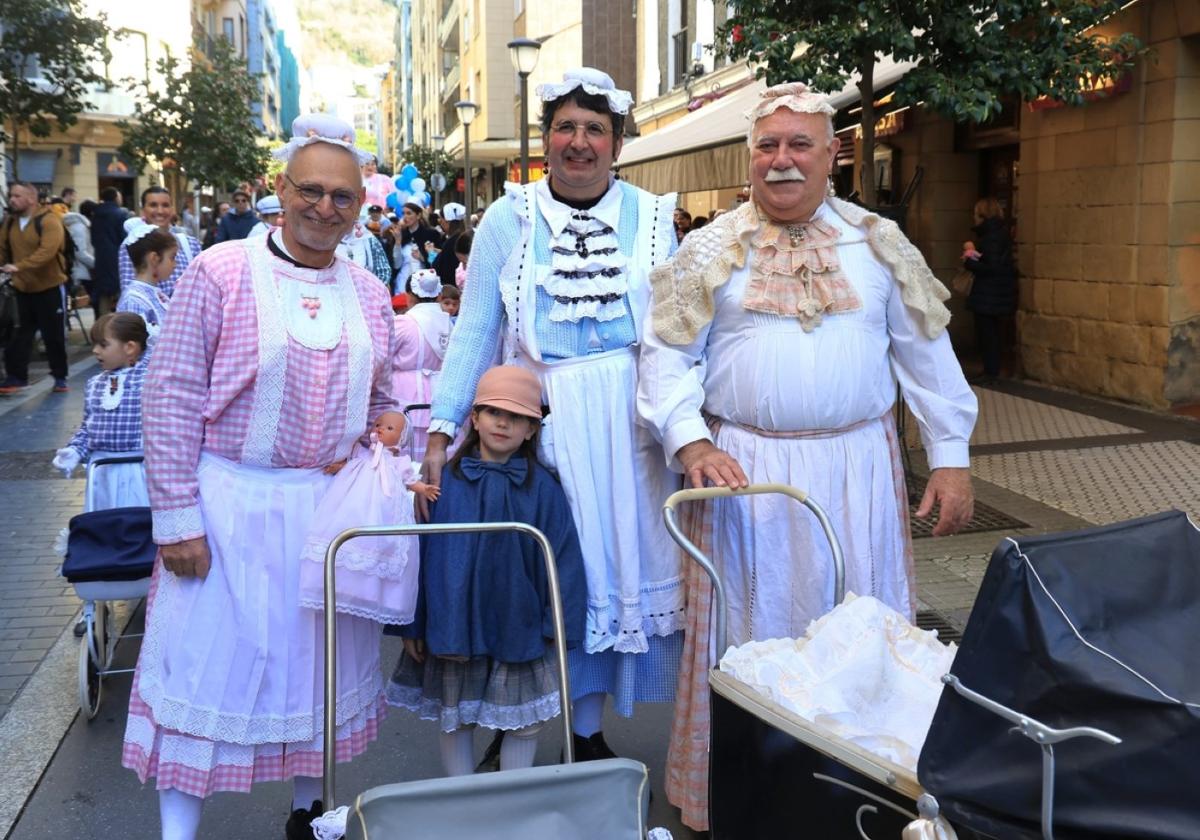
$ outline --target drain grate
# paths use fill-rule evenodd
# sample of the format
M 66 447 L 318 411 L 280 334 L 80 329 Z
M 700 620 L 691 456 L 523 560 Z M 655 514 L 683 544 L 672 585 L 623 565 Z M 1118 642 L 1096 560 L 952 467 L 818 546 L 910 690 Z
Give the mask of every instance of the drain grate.
M 962 639 L 962 632 L 937 611 L 917 611 L 915 624 L 918 628 L 928 631 L 937 631 L 939 640 L 946 644 L 952 642 L 959 643 Z
M 976 500 L 972 519 L 958 534 L 1025 528 L 1029 524 Z M 931 537 L 935 519 L 923 520 L 916 518 L 915 514 L 925 489 L 927 481 L 924 477 L 909 475 L 908 483 L 910 507 L 909 512 L 911 534 L 914 539 Z

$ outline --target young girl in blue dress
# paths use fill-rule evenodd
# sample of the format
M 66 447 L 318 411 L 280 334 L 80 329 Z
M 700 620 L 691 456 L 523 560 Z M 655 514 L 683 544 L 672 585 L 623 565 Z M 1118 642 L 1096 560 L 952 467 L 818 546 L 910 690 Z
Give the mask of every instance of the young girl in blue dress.
M 466 775 L 474 770 L 472 737 L 475 725 L 506 731 L 499 760 L 502 770 L 532 766 L 540 727 L 560 713 L 557 666 L 552 643 L 553 627 L 546 574 L 540 550 L 530 537 L 510 531 L 427 536 L 422 541 L 419 593 L 414 622 L 402 628 L 405 648 L 388 688 L 388 702 L 440 723 L 442 760 L 448 775 Z M 431 506 L 431 523 L 518 521 L 531 524 L 546 534 L 554 551 L 560 584 L 568 646 L 582 642 L 586 615 L 586 587 L 582 557 L 567 499 L 556 478 L 536 460 L 536 441 L 542 415 L 540 382 L 528 369 L 499 366 L 486 372 L 478 384 L 470 429 L 460 449 L 442 472 L 441 496 Z
M 52 464 L 70 476 L 76 467 L 94 457 L 140 451 L 142 447 L 142 416 L 141 393 L 146 370 L 147 329 L 142 317 L 128 312 L 106 314 L 95 322 L 91 331 L 94 354 L 103 370 L 89 379 L 85 387 L 83 420 L 78 430 L 65 447 L 58 450 Z M 149 505 L 142 463 L 113 464 L 95 471 L 94 509 Z
M 158 333 L 165 319 L 169 304 L 170 298 L 158 288 L 158 284 L 169 277 L 175 268 L 175 257 L 179 246 L 176 237 L 140 220 L 134 220 L 124 243 L 136 272 L 135 277 L 123 290 L 116 308 L 117 312 L 130 312 L 141 316 L 146 324 L 148 336 L 148 347 L 152 349 Z

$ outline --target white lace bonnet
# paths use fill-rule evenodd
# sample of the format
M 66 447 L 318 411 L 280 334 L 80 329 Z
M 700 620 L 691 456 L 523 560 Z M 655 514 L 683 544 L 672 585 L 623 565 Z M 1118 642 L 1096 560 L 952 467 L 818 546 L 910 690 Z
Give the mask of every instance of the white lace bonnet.
M 138 241 L 151 233 L 161 229 L 157 226 L 146 222 L 140 217 L 135 216 L 125 221 L 123 226 L 126 234 L 123 244 L 127 247 Z
M 324 142 L 342 147 L 355 156 L 357 163 L 361 166 L 373 158 L 372 154 L 355 146 L 355 133 L 353 127 L 344 121 L 330 114 L 305 114 L 297 117 L 292 123 L 292 138 L 283 146 L 273 151 L 272 155 L 276 160 L 289 161 L 298 150 L 316 142 Z
M 634 99 L 628 91 L 618 89 L 609 75 L 595 68 L 583 67 L 567 71 L 561 83 L 544 83 L 537 86 L 536 92 L 543 102 L 554 101 L 566 95 L 577 88 L 582 88 L 586 93 L 605 97 L 612 112 L 621 115 L 627 115 Z
M 793 82 L 769 86 L 761 95 L 759 102 L 747 115 L 750 125 L 747 142 L 751 144 L 754 125 L 760 120 L 781 108 L 785 107 L 797 113 L 823 114 L 831 119 L 836 112 L 826 95 L 811 91 L 804 83 Z

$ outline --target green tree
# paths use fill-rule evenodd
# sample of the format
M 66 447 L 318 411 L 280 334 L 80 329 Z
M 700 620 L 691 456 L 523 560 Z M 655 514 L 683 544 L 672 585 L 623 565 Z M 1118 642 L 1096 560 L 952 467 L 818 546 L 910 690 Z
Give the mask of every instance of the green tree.
M 167 172 L 172 192 L 180 199 L 188 179 L 197 184 L 227 189 L 241 182 L 253 182 L 267 170 L 269 153 L 254 122 L 250 102 L 259 96 L 258 84 L 224 38 L 217 38 L 210 56 L 206 58 L 197 48 L 192 51 L 191 64 L 185 71 L 176 57 L 168 56 L 158 61 L 156 83 L 136 82 L 133 88 L 140 95 L 132 118 L 118 123 L 125 137 L 120 151 L 135 161 L 140 170 L 156 160 Z
M 1002 96 L 1016 95 L 1027 101 L 1044 95 L 1074 106 L 1085 99 L 1081 82 L 1118 76 L 1129 68 L 1141 47 L 1131 33 L 1108 39 L 1090 30 L 1120 9 L 1123 0 L 857 0 L 728 0 L 730 15 L 719 31 L 720 48 L 733 58 L 749 58 L 760 63 L 755 73 L 773 83 L 800 80 L 825 93 L 842 89 L 852 73 L 860 76 L 863 161 L 873 161 L 876 117 L 873 67 L 880 56 L 917 63 L 896 86 L 896 103 L 923 106 L 958 121 L 984 122 L 1000 110 Z M 867 165 L 862 170 L 862 198 L 867 205 L 875 204 L 874 167 Z
M 87 107 L 87 95 L 91 86 L 105 83 L 105 77 L 95 69 L 111 57 L 106 44 L 109 32 L 104 15 L 84 15 L 81 0 L 4 0 L 0 5 L 0 139 L 11 144 L 13 164 L 12 178 L 19 178 L 19 143 L 21 127 L 34 137 L 48 137 L 56 124 L 61 131 L 77 122 L 77 115 Z
M 401 156 L 402 160 L 401 167 L 406 163 L 411 163 L 416 166 L 420 176 L 428 183 L 431 175 L 439 171 L 448 178 L 455 169 L 448 156 L 443 152 L 419 144 L 415 144 L 405 149 Z M 432 187 L 427 188 L 432 194 Z

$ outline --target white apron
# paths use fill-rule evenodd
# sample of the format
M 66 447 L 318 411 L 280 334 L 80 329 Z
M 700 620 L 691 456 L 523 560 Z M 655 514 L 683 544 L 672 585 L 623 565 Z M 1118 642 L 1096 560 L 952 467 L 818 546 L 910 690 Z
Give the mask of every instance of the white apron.
M 519 265 L 504 268 L 504 277 L 517 277 L 515 292 L 502 293 L 509 310 L 510 338 L 506 360 L 532 369 L 539 376 L 550 412 L 541 434 L 540 459 L 559 473 L 579 534 L 587 578 L 588 611 L 585 649 L 589 654 L 611 649 L 620 653 L 643 653 L 648 650 L 647 635 L 669 635 L 685 626 L 680 551 L 665 531 L 660 510 L 668 494 L 679 486 L 679 477 L 668 469 L 660 446 L 636 418 L 637 369 L 635 347 L 555 361 L 542 359 L 536 335 L 536 272 L 548 268 L 520 258 L 528 248 L 514 249 Z M 643 224 L 629 262 L 627 301 L 640 332 L 649 301 L 648 274 L 652 257 L 667 258 L 661 223 Z M 645 194 L 639 209 L 639 219 L 670 220 L 667 198 Z M 519 188 L 525 200 L 525 236 L 532 242 L 537 196 L 534 184 Z

